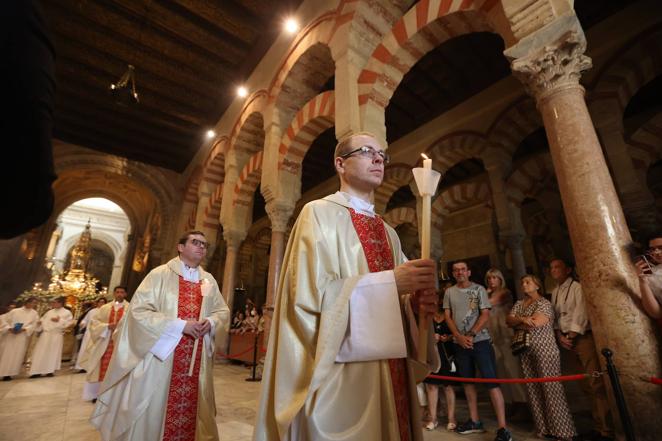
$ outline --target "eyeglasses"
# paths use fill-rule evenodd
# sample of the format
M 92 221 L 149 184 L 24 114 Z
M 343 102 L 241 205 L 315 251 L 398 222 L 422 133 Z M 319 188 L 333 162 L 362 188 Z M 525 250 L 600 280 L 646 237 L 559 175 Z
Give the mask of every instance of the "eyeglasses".
M 364 145 L 354 150 L 339 156 L 341 158 L 346 159 L 355 154 L 358 154 L 359 156 L 370 157 L 373 159 L 377 156 L 381 159 L 384 164 L 388 164 L 390 161 L 390 156 L 383 151 L 374 149 L 372 146 Z
M 648 248 L 647 252 L 649 255 L 658 254 L 662 254 L 662 246 L 654 246 L 649 248 Z
M 209 245 L 208 242 L 197 240 L 199 239 L 191 239 L 191 243 L 195 246 L 202 248 L 207 249 Z

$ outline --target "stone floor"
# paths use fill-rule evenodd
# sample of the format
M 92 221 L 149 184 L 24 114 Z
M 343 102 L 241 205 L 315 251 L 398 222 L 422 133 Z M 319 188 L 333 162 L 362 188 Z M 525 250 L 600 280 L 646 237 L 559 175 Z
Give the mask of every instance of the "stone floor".
M 88 421 L 93 405 L 80 399 L 85 375 L 72 373 L 66 365 L 52 378 L 27 379 L 23 376 L 9 382 L 0 382 L 0 441 L 96 441 L 100 439 Z M 251 439 L 260 383 L 244 381 L 251 375 L 249 369 L 241 365 L 223 364 L 215 366 L 214 384 L 218 409 L 217 420 L 222 441 L 247 441 Z M 461 436 L 441 428 L 423 434 L 426 441 L 447 440 L 457 440 L 474 441 L 493 440 L 496 427 L 490 406 L 481 394 L 480 414 L 489 433 Z M 568 392 L 579 431 L 586 430 L 589 423 L 586 403 L 575 385 L 570 385 Z M 516 441 L 534 440 L 531 425 L 511 425 Z M 458 397 L 458 419 L 465 419 L 468 413 L 463 398 Z

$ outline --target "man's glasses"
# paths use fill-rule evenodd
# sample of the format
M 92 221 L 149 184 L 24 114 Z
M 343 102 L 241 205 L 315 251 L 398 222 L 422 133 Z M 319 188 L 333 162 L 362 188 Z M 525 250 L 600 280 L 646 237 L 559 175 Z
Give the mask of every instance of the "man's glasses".
M 390 161 L 390 156 L 383 151 L 377 150 L 370 146 L 364 145 L 354 150 L 339 156 L 341 158 L 346 159 L 355 154 L 366 157 L 370 157 L 373 159 L 378 155 L 382 161 L 386 166 Z
M 648 247 L 647 254 L 652 255 L 657 255 L 662 254 L 662 246 L 654 246 L 649 248 Z
M 202 248 L 207 249 L 209 245 L 208 242 L 203 241 L 196 239 L 191 239 L 191 243 L 195 246 Z

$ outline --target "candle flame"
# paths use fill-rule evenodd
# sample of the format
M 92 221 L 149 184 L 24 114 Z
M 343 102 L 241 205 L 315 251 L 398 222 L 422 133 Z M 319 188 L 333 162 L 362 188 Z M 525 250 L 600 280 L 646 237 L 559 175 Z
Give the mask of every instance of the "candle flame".
M 429 158 L 425 153 L 421 153 L 421 156 L 425 159 L 429 159 Z

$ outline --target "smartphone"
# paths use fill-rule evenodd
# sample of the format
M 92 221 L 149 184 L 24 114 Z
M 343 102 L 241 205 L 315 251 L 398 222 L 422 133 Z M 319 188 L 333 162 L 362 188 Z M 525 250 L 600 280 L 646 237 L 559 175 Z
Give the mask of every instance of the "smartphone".
M 641 261 L 645 262 L 645 264 L 643 272 L 644 274 L 649 275 L 653 274 L 653 267 L 648 258 L 645 254 L 640 255 L 636 256 L 636 261 Z

